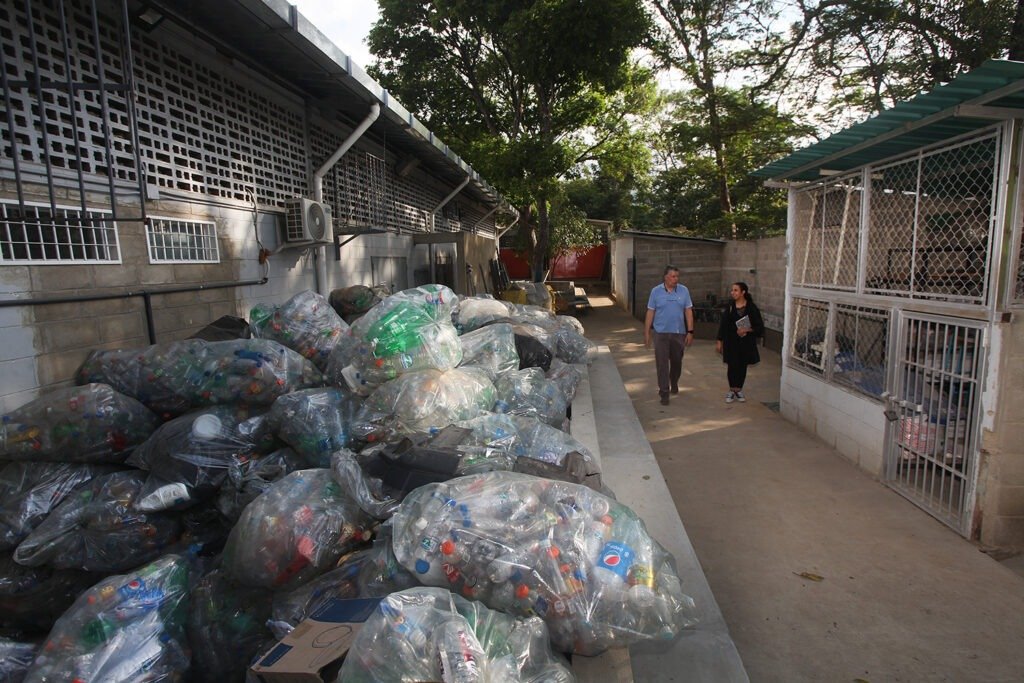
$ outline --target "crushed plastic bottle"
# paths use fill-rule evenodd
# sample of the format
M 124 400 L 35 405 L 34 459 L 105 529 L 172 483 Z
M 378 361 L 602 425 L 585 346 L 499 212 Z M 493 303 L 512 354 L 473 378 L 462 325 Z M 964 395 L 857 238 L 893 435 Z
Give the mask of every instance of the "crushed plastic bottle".
M 492 472 L 425 486 L 410 493 L 392 519 L 395 557 L 425 584 L 444 587 L 512 615 L 537 615 L 547 623 L 554 644 L 558 650 L 593 656 L 610 647 L 627 646 L 641 641 L 669 641 L 697 620 L 693 600 L 683 593 L 671 556 L 649 536 L 642 522 L 632 510 L 582 485 L 505 472 Z
M 158 427 L 159 418 L 141 403 L 101 383 L 89 383 L 82 386 L 65 388 L 52 391 L 0 418 L 0 459 L 96 463 L 120 463 Z
M 250 312 L 252 336 L 277 341 L 311 361 L 321 372 L 326 368 L 329 356 L 340 338 L 348 332 L 349 327 L 323 296 L 309 289 L 295 295 L 279 306 L 255 305 Z
M 222 404 L 270 405 L 279 397 L 294 390 L 323 385 L 323 376 L 313 364 L 292 350 L 274 341 L 262 339 L 242 339 L 217 342 L 190 340 L 154 345 L 143 349 L 116 351 L 93 351 L 76 373 L 77 383 L 104 382 L 120 392 L 134 398 L 161 415 L 177 415 L 199 408 Z
M 470 601 L 439 588 L 417 587 L 394 593 L 382 600 L 376 611 L 368 618 L 354 640 L 337 679 L 339 683 L 413 683 L 417 681 L 443 681 L 447 683 L 522 683 L 532 682 L 572 683 L 575 679 L 564 658 L 552 652 L 544 623 L 538 618 L 518 618 L 489 609 L 478 602 Z
M 25 683 L 49 683 L 53 681 L 110 682 L 179 680 L 189 668 L 191 659 L 185 631 L 189 593 L 190 559 L 171 553 L 129 574 L 109 577 L 83 593 L 57 622 L 25 678 Z
M 333 479 L 330 469 L 309 469 L 293 472 L 273 484 L 244 510 L 240 519 L 231 532 L 223 553 L 222 566 L 234 579 L 247 586 L 278 590 L 294 588 L 329 570 L 344 553 L 372 537 L 371 528 L 372 520 L 344 495 Z

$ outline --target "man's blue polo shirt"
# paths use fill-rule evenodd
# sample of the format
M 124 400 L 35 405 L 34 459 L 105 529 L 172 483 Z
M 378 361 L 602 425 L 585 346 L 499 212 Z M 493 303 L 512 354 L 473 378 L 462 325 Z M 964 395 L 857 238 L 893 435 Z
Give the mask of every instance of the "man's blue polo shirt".
M 668 291 L 663 282 L 652 289 L 647 308 L 655 311 L 652 327 L 655 332 L 685 334 L 686 332 L 684 313 L 686 308 L 692 308 L 693 304 L 688 289 L 684 286 L 678 283 L 673 291 Z

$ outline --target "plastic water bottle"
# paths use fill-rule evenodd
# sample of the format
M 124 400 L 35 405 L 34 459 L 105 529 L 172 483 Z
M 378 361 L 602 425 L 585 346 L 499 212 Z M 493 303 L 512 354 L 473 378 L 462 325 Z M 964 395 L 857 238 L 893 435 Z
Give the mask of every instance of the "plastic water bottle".
M 453 618 L 435 627 L 434 636 L 443 683 L 478 683 L 484 680 L 484 664 L 486 656 L 480 643 L 466 621 L 460 618 Z

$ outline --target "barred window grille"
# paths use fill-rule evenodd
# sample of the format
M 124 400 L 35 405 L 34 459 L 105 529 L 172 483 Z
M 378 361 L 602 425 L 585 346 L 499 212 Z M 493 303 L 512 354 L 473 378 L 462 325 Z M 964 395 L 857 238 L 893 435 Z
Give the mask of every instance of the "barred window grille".
M 870 169 L 870 226 L 866 259 L 866 292 L 978 304 L 985 304 L 990 263 L 989 245 L 994 223 L 999 155 L 999 134 L 993 133 L 934 150 L 891 164 Z
M 791 307 L 791 325 L 789 358 L 797 366 L 823 376 L 826 369 L 826 358 L 832 347 L 828 342 L 829 304 L 825 302 L 794 298 Z
M 884 392 L 890 314 L 884 309 L 838 304 L 836 308 L 835 321 L 835 350 L 830 377 L 831 381 L 857 392 L 877 398 Z
M 78 208 L 57 206 L 55 210 L 48 206 L 0 202 L 0 263 L 13 264 L 120 263 L 120 255 L 117 228 L 110 212 L 97 210 L 84 211 Z
M 861 176 L 857 174 L 829 181 L 800 192 L 797 196 L 797 215 L 794 243 L 795 264 L 793 284 L 809 287 L 848 290 L 854 290 L 857 283 L 861 204 L 862 198 Z
M 150 217 L 146 224 L 146 232 L 150 263 L 220 263 L 219 252 L 215 223 L 172 218 Z

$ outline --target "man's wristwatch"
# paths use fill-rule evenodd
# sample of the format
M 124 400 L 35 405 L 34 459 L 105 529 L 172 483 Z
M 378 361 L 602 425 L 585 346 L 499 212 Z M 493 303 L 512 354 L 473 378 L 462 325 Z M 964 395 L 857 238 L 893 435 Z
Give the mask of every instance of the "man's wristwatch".
M 694 333 L 693 330 L 687 330 L 686 334 L 689 335 Z

